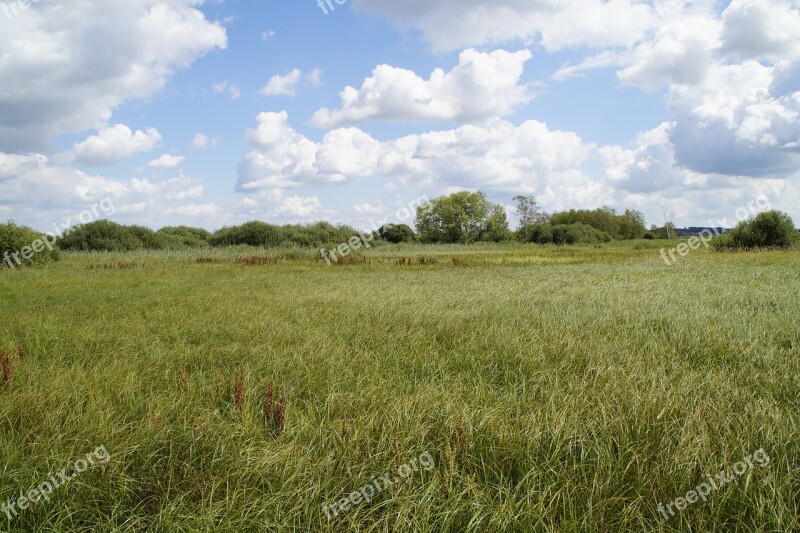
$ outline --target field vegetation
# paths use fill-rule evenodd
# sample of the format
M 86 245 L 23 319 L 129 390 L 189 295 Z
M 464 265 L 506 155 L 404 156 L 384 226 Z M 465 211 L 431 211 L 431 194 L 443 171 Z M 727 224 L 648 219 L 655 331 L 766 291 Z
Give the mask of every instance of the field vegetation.
M 59 262 L 33 268 L 0 270 L 0 346 L 7 355 L 9 371 L 0 382 L 0 505 L 103 444 L 112 456 L 108 464 L 93 468 L 12 519 L 0 513 L 0 530 L 17 531 L 725 531 L 795 531 L 800 529 L 800 408 L 800 275 L 797 250 L 721 254 L 701 248 L 667 268 L 657 250 L 673 244 L 649 239 L 580 246 L 513 244 L 385 245 L 367 250 L 351 263 L 328 266 L 309 248 L 210 247 L 184 251 L 66 252 Z M 436 465 L 329 519 L 322 508 L 427 451 Z M 666 520 L 657 509 L 762 448 L 771 460 Z

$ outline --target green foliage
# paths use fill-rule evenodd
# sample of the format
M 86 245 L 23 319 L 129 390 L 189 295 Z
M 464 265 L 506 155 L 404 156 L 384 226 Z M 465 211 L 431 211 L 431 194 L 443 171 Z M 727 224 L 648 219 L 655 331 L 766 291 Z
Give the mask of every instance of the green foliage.
M 592 244 L 608 242 L 612 240 L 611 236 L 607 233 L 596 229 L 586 224 L 576 223 L 578 224 L 543 224 L 532 226 L 528 232 L 528 242 L 543 244 L 571 245 L 582 244 Z
M 18 225 L 10 221 L 5 224 L 0 224 L 0 268 L 9 268 L 21 266 L 30 266 L 58 261 L 59 256 L 58 248 L 54 244 L 54 237 L 46 236 L 35 231 L 29 227 Z M 29 257 L 23 257 L 22 252 Z M 11 256 L 16 253 L 16 257 Z
M 99 220 L 68 229 L 58 243 L 61 250 L 80 251 L 99 251 L 120 252 L 146 249 L 145 243 L 155 244 L 154 231 L 136 226 L 128 227 L 106 220 Z
M 428 243 L 470 243 L 480 241 L 496 241 L 508 238 L 508 224 L 504 209 L 501 205 L 492 203 L 486 197 L 485 193 L 463 191 L 435 199 L 417 209 L 416 226 L 421 241 Z
M 530 233 L 533 227 L 539 225 L 548 223 L 550 220 L 550 216 L 541 210 L 534 196 L 530 196 L 518 195 L 513 198 L 517 203 L 517 213 L 520 219 L 517 234 L 518 238 L 524 242 L 528 242 L 530 237 Z
M 618 215 L 613 209 L 603 208 L 592 210 L 572 210 L 565 212 L 553 214 L 551 218 L 551 224 L 564 224 L 568 225 L 582 223 L 606 233 L 616 240 L 643 239 L 646 230 L 644 215 L 636 210 L 626 210 L 624 214 Z
M 388 224 L 381 227 L 378 231 L 378 235 L 384 240 L 390 243 L 396 244 L 403 243 L 410 243 L 416 241 L 416 236 L 412 228 L 405 224 Z
M 720 246 L 741 249 L 770 248 L 788 248 L 797 242 L 797 232 L 790 215 L 779 211 L 773 210 L 758 214 L 752 219 L 740 222 L 730 233 L 727 239 L 720 240 Z
M 211 233 L 203 229 L 183 226 L 177 227 L 166 227 L 161 229 L 156 232 L 160 238 L 164 248 L 175 250 L 208 247 Z
M 223 228 L 214 233 L 209 242 L 214 246 L 226 246 L 247 245 L 261 247 L 297 246 L 302 247 L 321 247 L 329 245 L 334 245 L 347 242 L 352 236 L 360 234 L 358 230 L 345 225 L 335 226 L 326 222 L 319 222 L 309 226 L 295 225 L 278 226 L 256 221 L 236 226 Z

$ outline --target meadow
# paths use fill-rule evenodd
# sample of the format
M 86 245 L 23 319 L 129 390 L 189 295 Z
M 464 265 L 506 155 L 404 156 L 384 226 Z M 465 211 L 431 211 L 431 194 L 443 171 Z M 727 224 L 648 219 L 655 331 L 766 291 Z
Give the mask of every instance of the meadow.
M 595 246 L 490 245 L 386 246 L 365 252 L 363 261 L 329 267 L 308 250 L 223 249 L 115 254 L 65 253 L 57 264 L 0 271 L 0 347 L 10 354 L 10 372 L 0 384 L 0 505 L 103 445 L 111 455 L 14 517 L 0 511 L 0 531 L 547 531 L 703 531 L 800 531 L 800 267 L 800 252 L 721 253 L 700 249 L 668 268 L 659 256 L 660 241 L 635 241 Z M 658 509 L 761 449 L 769 458 L 698 501 L 666 517 Z M 336 502 L 428 452 L 434 467 L 419 470 L 334 515 L 322 507 Z

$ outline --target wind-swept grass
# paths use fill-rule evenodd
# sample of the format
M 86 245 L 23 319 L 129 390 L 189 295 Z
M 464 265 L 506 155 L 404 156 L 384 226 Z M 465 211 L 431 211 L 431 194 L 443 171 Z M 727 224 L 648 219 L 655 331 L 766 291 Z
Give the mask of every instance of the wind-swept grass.
M 12 380 L 0 389 L 0 505 L 103 444 L 113 457 L 108 465 L 87 471 L 11 521 L 0 511 L 0 531 L 790 531 L 800 529 L 800 406 L 800 280 L 797 251 L 723 255 L 700 250 L 667 268 L 651 243 L 641 242 L 582 248 L 526 246 L 390 246 L 358 252 L 367 262 L 329 267 L 311 250 L 202 249 L 197 252 L 65 255 L 57 265 L 0 272 L 0 349 L 12 355 L 20 342 L 25 358 L 10 357 Z M 772 460 L 666 521 L 656 510 L 762 447 Z M 322 509 L 425 451 L 433 454 L 435 469 L 416 472 L 329 522 Z M 134 268 L 89 270 L 87 265 L 129 263 Z M 262 264 L 237 264 L 236 257 L 270 257 Z

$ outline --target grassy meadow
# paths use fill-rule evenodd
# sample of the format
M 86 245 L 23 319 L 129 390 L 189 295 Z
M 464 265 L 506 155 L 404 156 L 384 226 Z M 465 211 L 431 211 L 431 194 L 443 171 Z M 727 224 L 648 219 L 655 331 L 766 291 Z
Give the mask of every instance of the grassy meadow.
M 92 467 L 12 519 L 0 511 L 0 531 L 392 531 L 547 532 L 608 531 L 786 532 L 800 529 L 800 252 L 724 253 L 698 250 L 667 268 L 657 252 L 666 242 L 638 241 L 595 247 L 565 247 L 530 245 L 389 246 L 367 251 L 364 263 L 328 266 L 310 251 L 233 249 L 117 254 L 64 254 L 58 264 L 0 272 L 0 347 L 11 354 L 21 342 L 25 357 L 12 356 L 10 381 L 0 383 L 0 506 L 103 444 L 112 456 L 108 464 Z M 771 458 L 666 520 L 657 509 L 760 449 Z M 329 519 L 322 507 L 346 496 L 428 451 L 436 466 L 417 472 Z M 269 256 L 269 264 L 245 264 L 236 257 Z

